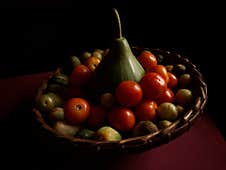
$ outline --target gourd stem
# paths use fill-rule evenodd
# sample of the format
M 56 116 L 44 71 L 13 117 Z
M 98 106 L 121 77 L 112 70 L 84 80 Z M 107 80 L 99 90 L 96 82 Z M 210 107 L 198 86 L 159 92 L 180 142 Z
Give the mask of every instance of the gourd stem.
M 122 38 L 122 36 L 121 23 L 118 11 L 114 8 L 113 9 L 113 14 L 115 18 L 115 38 Z

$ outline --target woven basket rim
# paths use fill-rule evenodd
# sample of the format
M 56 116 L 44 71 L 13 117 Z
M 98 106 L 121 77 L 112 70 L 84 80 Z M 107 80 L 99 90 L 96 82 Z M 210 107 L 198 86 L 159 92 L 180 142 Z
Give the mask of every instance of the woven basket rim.
M 100 141 L 88 139 L 84 139 L 73 137 L 68 136 L 60 134 L 49 125 L 46 122 L 42 116 L 42 114 L 37 108 L 33 107 L 33 112 L 35 113 L 36 119 L 44 129 L 55 135 L 55 137 L 65 140 L 68 140 L 68 142 L 77 143 L 81 143 L 85 144 L 90 147 L 95 147 L 97 151 L 101 149 L 108 150 L 114 148 L 120 148 L 121 150 L 138 148 L 147 146 L 151 148 L 157 145 L 161 145 L 161 144 L 170 142 L 173 139 L 181 135 L 186 131 L 189 130 L 192 125 L 197 118 L 201 116 L 206 105 L 208 96 L 207 95 L 207 85 L 204 78 L 202 74 L 194 64 L 187 58 L 181 56 L 180 54 L 173 52 L 162 50 L 159 48 L 152 48 L 132 47 L 132 49 L 137 50 L 148 50 L 157 52 L 162 52 L 166 54 L 175 56 L 179 60 L 185 63 L 196 76 L 199 84 L 200 96 L 197 97 L 195 102 L 193 106 L 185 113 L 183 117 L 180 118 L 174 122 L 168 127 L 160 130 L 154 133 L 142 136 L 126 138 L 119 141 L 110 142 L 108 141 Z M 41 86 L 38 88 L 35 101 L 42 94 L 42 90 L 45 88 L 48 79 L 42 81 Z M 59 68 L 48 77 L 50 78 L 57 72 L 59 72 Z

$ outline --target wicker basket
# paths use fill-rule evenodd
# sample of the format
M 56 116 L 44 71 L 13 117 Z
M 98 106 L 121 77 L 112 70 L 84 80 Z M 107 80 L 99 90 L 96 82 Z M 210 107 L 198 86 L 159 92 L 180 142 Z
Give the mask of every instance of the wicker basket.
M 184 132 L 188 131 L 198 117 L 199 118 L 202 114 L 204 109 L 207 102 L 207 86 L 202 75 L 196 66 L 186 58 L 179 55 L 179 54 L 159 49 L 154 49 L 133 47 L 132 49 L 135 55 L 145 49 L 149 50 L 157 56 L 163 55 L 166 60 L 168 64 L 175 64 L 180 63 L 185 65 L 188 73 L 192 75 L 193 81 L 192 91 L 194 92 L 195 100 L 191 107 L 187 110 L 185 114 L 173 123 L 168 127 L 151 134 L 143 136 L 127 138 L 117 142 L 113 142 L 97 141 L 77 138 L 66 136 L 59 134 L 49 125 L 47 123 L 43 115 L 38 109 L 34 107 L 33 111 L 35 114 L 35 118 L 39 124 L 41 128 L 41 130 L 46 132 L 47 136 L 51 137 L 51 141 L 65 149 L 74 149 L 80 151 L 86 151 L 90 152 L 92 151 L 96 152 L 105 151 L 117 151 L 121 152 L 136 151 L 145 151 L 169 142 L 183 134 Z M 47 80 L 44 80 L 42 85 L 38 89 L 36 97 L 39 97 L 46 86 Z

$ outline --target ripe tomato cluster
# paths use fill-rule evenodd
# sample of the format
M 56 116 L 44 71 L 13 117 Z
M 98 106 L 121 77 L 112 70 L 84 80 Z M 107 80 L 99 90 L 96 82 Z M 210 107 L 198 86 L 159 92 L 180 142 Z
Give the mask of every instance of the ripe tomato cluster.
M 116 100 L 119 104 L 121 109 L 124 108 L 131 110 L 128 115 L 128 110 L 123 114 L 118 114 L 119 111 L 116 109 L 114 117 L 114 120 L 126 119 L 125 117 L 130 117 L 131 121 L 112 121 L 111 125 L 115 128 L 120 131 L 126 131 L 122 127 L 126 125 L 132 127 L 127 129 L 128 131 L 134 128 L 136 122 L 149 120 L 150 121 L 155 121 L 157 117 L 157 109 L 159 104 L 165 102 L 170 102 L 170 103 L 174 102 L 174 94 L 172 89 L 177 86 L 178 81 L 176 76 L 172 73 L 168 72 L 165 66 L 161 65 L 158 65 L 156 57 L 149 51 L 143 51 L 137 58 L 143 67 L 145 69 L 146 73 L 140 81 L 141 82 L 135 82 L 130 80 L 121 82 L 117 87 L 115 91 L 115 96 Z M 136 119 L 136 121 L 133 120 Z
M 118 135 L 117 139 L 121 139 L 119 133 L 129 133 L 138 128 L 136 127 L 140 122 L 147 121 L 155 122 L 159 117 L 165 121 L 160 123 L 170 125 L 169 120 L 174 120 L 177 118 L 177 114 L 191 99 L 191 91 L 184 88 L 180 90 L 177 89 L 179 85 L 190 84 L 189 74 L 183 74 L 180 77 L 173 72 L 170 66 L 165 66 L 158 63 L 156 56 L 149 51 L 145 50 L 141 52 L 137 59 L 146 71 L 146 73 L 138 83 L 132 80 L 127 80 L 120 83 L 115 89 L 114 93 L 106 92 L 94 97 L 98 98 L 98 102 L 94 102 L 88 93 L 93 89 L 96 89 L 95 84 L 91 84 L 91 82 L 95 82 L 94 75 L 96 68 L 105 55 L 106 51 L 101 50 L 97 50 L 92 53 L 86 52 L 79 57 L 72 56 L 71 60 L 73 68 L 68 75 L 68 81 L 67 86 L 61 94 L 65 102 L 61 105 L 49 110 L 51 117 L 54 117 L 55 129 L 62 133 L 75 136 L 77 135 L 82 138 L 91 138 L 91 136 L 101 128 L 105 127 L 106 131 Z M 102 136 L 97 139 L 106 139 L 106 136 Z M 173 103 L 176 103 L 180 104 L 176 107 Z M 102 128 L 100 131 L 102 135 L 104 134 Z M 58 124 L 60 120 L 62 124 Z

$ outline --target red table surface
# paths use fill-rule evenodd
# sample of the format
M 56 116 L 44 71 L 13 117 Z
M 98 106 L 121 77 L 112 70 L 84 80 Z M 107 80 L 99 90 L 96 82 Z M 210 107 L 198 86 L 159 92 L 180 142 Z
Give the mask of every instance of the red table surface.
M 170 169 L 177 170 L 199 170 L 203 169 L 208 170 L 226 170 L 226 143 L 208 114 L 205 114 L 197 120 L 190 130 L 186 132 L 182 135 L 169 143 L 153 149 L 144 152 L 133 154 L 111 155 L 100 157 L 96 157 L 88 158 L 84 161 L 67 157 L 67 159 L 61 162 L 56 168 L 69 169 L 78 167 L 79 165 L 85 167 L 94 168 L 96 169 L 99 164 L 103 169 L 132 170 L 136 170 L 138 169 L 147 170 L 151 169 L 156 170 L 166 170 Z M 0 80 L 0 86 L 3 98 L 0 98 L 0 120 L 3 121 L 6 116 L 23 101 L 33 99 L 35 91 L 41 84 L 42 80 L 47 79 L 50 74 L 51 73 L 44 73 L 21 76 Z M 38 164 L 36 168 L 38 170 Z

